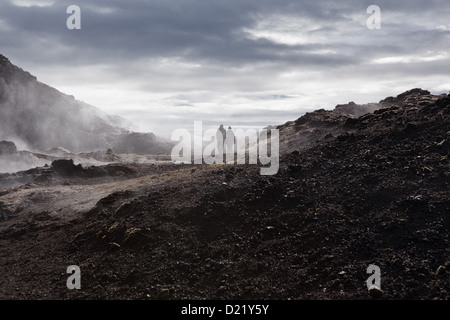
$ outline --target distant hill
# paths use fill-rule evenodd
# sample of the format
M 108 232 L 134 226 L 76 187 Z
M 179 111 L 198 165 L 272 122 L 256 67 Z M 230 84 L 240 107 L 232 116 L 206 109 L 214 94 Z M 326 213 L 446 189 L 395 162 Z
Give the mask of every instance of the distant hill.
M 0 54 L 0 140 L 14 141 L 19 146 L 24 145 L 29 149 L 37 151 L 47 150 L 56 147 L 62 147 L 74 152 L 113 149 L 114 152 L 122 152 L 142 154 L 170 152 L 171 148 L 170 144 L 159 141 L 153 133 L 139 133 L 129 132 L 126 128 L 127 121 L 121 117 L 108 115 L 97 108 L 93 106 L 77 100 L 72 96 L 60 92 L 54 88 L 38 81 L 36 77 L 14 65 L 4 56 Z

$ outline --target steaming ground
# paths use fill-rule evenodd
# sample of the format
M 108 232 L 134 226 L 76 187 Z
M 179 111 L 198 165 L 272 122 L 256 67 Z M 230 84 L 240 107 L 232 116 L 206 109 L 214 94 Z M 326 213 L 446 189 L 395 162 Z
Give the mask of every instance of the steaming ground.
M 28 170 L 38 167 L 48 167 L 54 161 L 60 159 L 72 159 L 77 165 L 79 164 L 86 167 L 106 165 L 112 163 L 148 163 L 165 162 L 171 160 L 170 155 L 159 154 L 155 155 L 121 154 L 114 154 L 110 151 L 102 152 L 103 151 L 73 153 L 63 148 L 52 148 L 54 149 L 43 152 L 20 151 L 14 154 L 4 155 L 0 155 L 0 174 L 11 173 Z

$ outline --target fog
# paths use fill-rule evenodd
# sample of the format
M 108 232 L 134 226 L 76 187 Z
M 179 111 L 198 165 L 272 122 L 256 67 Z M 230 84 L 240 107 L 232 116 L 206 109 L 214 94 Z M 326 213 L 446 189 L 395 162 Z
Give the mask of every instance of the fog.
M 13 140 L 20 148 L 35 151 L 42 151 L 56 146 L 60 146 L 75 152 L 95 149 L 109 145 L 108 136 L 121 133 L 123 129 L 117 123 L 114 127 L 114 119 L 103 114 L 93 107 L 79 101 L 35 80 L 32 76 L 20 71 L 16 71 L 6 77 L 0 78 L 1 105 L 0 114 L 0 134 L 3 140 Z
M 0 141 L 12 141 L 15 145 L 14 150 L 0 152 L 0 172 L 12 172 L 45 165 L 52 159 L 52 154 L 56 151 L 66 150 L 67 156 L 79 158 L 78 162 L 88 166 L 100 163 L 98 158 L 102 158 L 102 154 L 95 154 L 96 158 L 90 159 L 86 153 L 95 151 L 102 152 L 109 150 L 117 152 L 142 154 L 168 152 L 170 144 L 160 139 L 151 133 L 136 133 L 129 130 L 131 122 L 122 117 L 108 114 L 93 106 L 77 100 L 72 96 L 63 93 L 37 80 L 35 76 L 10 63 L 6 57 L 0 55 Z

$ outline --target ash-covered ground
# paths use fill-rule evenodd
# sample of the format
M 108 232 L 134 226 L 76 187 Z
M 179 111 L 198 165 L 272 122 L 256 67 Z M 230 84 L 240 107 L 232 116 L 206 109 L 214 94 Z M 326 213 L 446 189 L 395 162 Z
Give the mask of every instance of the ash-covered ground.
M 450 99 L 448 95 L 432 95 L 427 91 L 415 89 L 395 97 L 385 99 L 362 114 L 348 111 L 359 107 L 353 104 L 338 107 L 332 111 L 319 110 L 279 127 L 282 153 L 279 172 L 272 176 L 261 176 L 257 165 L 178 165 L 170 163 L 116 163 L 92 167 L 77 166 L 69 161 L 55 161 L 53 165 L 0 176 L 0 299 L 352 299 L 448 299 L 450 287 L 449 231 L 450 197 L 449 189 Z M 379 266 L 381 273 L 381 291 L 376 296 L 368 293 L 366 268 L 372 264 Z M 81 290 L 69 290 L 66 285 L 69 265 L 78 265 L 81 271 Z

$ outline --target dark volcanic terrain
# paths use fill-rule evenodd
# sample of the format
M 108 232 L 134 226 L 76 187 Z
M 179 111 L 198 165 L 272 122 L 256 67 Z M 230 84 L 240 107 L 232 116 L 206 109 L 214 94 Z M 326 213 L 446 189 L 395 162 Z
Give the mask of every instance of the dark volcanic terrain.
M 339 106 L 333 111 L 318 110 L 279 127 L 282 150 L 279 173 L 273 176 L 259 176 L 259 166 L 229 165 L 120 164 L 86 168 L 62 161 L 53 162 L 53 166 L 0 176 L 0 186 L 16 181 L 19 186 L 0 189 L 0 298 L 5 299 L 373 299 L 366 286 L 367 268 L 371 263 L 380 267 L 382 299 L 448 299 L 450 287 L 449 231 L 450 197 L 449 189 L 450 95 L 436 96 L 418 88 L 365 107 L 364 112 L 354 104 Z M 81 290 L 68 290 L 66 268 L 77 264 L 81 270 Z M 308 144 L 301 139 L 308 133 Z

